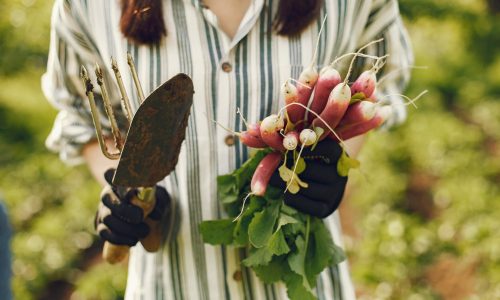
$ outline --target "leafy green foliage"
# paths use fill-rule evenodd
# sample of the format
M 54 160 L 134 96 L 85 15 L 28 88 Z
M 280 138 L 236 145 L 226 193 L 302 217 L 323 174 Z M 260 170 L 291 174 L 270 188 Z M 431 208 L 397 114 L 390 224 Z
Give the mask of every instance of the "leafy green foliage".
M 318 274 L 331 265 L 340 263 L 345 257 L 342 249 L 334 244 L 330 234 L 321 220 L 303 214 L 283 204 L 283 191 L 269 186 L 263 198 L 253 195 L 242 197 L 249 194 L 248 183 L 253 175 L 253 171 L 264 156 L 260 153 L 251 158 L 239 169 L 230 174 L 221 176 L 218 181 L 220 200 L 226 207 L 232 209 L 227 212 L 232 218 L 236 207 L 243 211 L 237 215 L 236 220 L 228 219 L 204 221 L 200 224 L 200 231 L 205 242 L 214 245 L 222 244 L 249 248 L 249 255 L 241 261 L 244 266 L 252 268 L 262 281 L 268 283 L 283 281 L 287 285 L 289 297 L 293 300 L 298 299 L 316 299 L 312 290 L 316 283 Z M 228 197 L 239 200 L 233 201 L 227 201 Z M 249 203 L 245 208 L 246 199 L 250 198 Z
M 354 225 L 362 237 L 346 239 L 348 255 L 353 263 L 353 275 L 358 291 L 369 299 L 494 299 L 499 297 L 498 291 L 500 254 L 498 247 L 500 220 L 499 216 L 500 144 L 500 44 L 500 19 L 498 13 L 488 8 L 489 1 L 472 1 L 400 0 L 401 11 L 408 17 L 406 21 L 416 56 L 415 66 L 428 66 L 428 69 L 413 69 L 411 85 L 406 95 L 416 95 L 426 88 L 430 93 L 417 102 L 418 110 L 408 107 L 409 118 L 404 125 L 388 133 L 377 132 L 370 135 L 359 158 L 362 165 L 360 172 L 351 172 L 352 196 L 347 203 L 360 212 Z M 435 43 L 436 47 L 429 47 L 429 43 Z

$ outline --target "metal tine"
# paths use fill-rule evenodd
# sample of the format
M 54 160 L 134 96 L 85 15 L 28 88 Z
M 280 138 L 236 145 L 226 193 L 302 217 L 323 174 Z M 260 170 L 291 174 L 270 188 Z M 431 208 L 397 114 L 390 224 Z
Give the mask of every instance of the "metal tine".
M 124 111 L 129 122 L 129 126 L 131 124 L 133 116 L 133 114 L 130 101 L 126 92 L 122 77 L 117 64 L 116 60 L 112 57 L 111 58 L 111 63 L 115 76 L 121 95 L 121 102 L 122 108 Z
M 112 134 L 114 139 L 116 148 L 121 152 L 123 148 L 123 141 L 121 135 L 114 113 L 106 86 L 103 79 L 103 74 L 100 67 L 97 62 L 95 65 L 95 71 L 97 82 L 100 87 L 106 113 L 110 122 Z
M 141 104 L 144 100 L 145 99 L 142 87 L 138 77 L 138 75 L 136 71 L 134 61 L 130 52 L 127 52 L 127 61 L 136 87 L 138 96 Z
M 80 75 L 83 81 L 85 88 L 85 92 L 89 101 L 93 121 L 96 131 L 97 138 L 103 155 L 109 159 L 115 160 L 120 158 L 120 152 L 116 153 L 110 153 L 107 148 L 106 143 L 102 134 L 102 129 L 99 114 L 96 105 L 93 92 L 93 86 L 87 72 L 86 68 L 82 65 Z

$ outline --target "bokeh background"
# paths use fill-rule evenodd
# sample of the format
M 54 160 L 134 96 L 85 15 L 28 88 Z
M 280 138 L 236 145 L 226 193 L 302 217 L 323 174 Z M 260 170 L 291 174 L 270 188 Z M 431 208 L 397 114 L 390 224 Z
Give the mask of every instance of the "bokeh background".
M 371 134 L 360 158 L 362 170 L 353 172 L 354 187 L 347 202 L 342 207 L 347 249 L 352 265 L 353 276 L 361 299 L 500 299 L 500 2 L 496 0 L 400 0 L 400 6 L 414 44 L 417 65 L 429 68 L 413 70 L 413 81 L 406 94 L 414 96 L 426 88 L 430 91 L 418 104 L 418 109 L 409 107 L 409 119 L 404 125 L 390 132 Z M 100 261 L 100 243 L 93 234 L 92 221 L 100 189 L 84 167 L 68 168 L 44 148 L 44 142 L 56 113 L 45 100 L 40 90 L 40 77 L 44 69 L 48 47 L 51 1 L 29 0 L 0 0 L 0 154 L 0 190 L 10 213 L 10 220 L 15 233 L 11 246 L 13 253 L 13 289 L 17 299 L 122 299 L 126 280 L 126 265 L 110 266 Z

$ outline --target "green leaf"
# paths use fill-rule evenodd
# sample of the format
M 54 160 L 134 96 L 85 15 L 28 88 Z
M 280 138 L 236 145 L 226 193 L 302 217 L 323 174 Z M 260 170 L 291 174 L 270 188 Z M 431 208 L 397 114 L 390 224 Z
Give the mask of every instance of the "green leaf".
M 311 291 L 312 290 L 307 278 L 305 270 L 306 247 L 307 247 L 305 242 L 302 236 L 298 236 L 295 242 L 296 248 L 295 253 L 288 255 L 288 262 L 290 267 L 292 271 L 301 276 L 302 280 L 302 284 L 307 291 Z
M 297 165 L 295 170 L 296 174 L 300 174 L 306 169 L 306 165 L 305 161 L 303 157 L 300 157 L 297 162 Z
M 236 223 L 229 219 L 224 219 L 220 220 L 214 220 L 204 221 L 200 223 L 200 231 L 202 235 L 204 242 L 209 244 L 216 245 L 222 244 L 227 245 L 231 244 L 233 241 L 233 233 Z
M 286 254 L 291 251 L 286 241 L 282 230 L 279 229 L 271 236 L 268 247 L 271 252 L 275 255 L 281 255 Z
M 231 175 L 223 175 L 217 177 L 217 182 L 219 199 L 222 203 L 227 204 L 232 203 L 238 200 L 239 198 L 239 190 L 237 187 L 235 178 Z
M 350 104 L 352 104 L 358 102 L 367 98 L 365 94 L 363 92 L 359 92 L 351 96 Z
M 284 231 L 285 236 L 295 238 L 296 235 L 305 232 L 305 224 L 302 222 L 298 222 L 296 223 L 291 223 L 283 226 L 282 230 Z
M 254 213 L 262 208 L 265 203 L 264 199 L 260 197 L 250 197 L 248 206 L 238 220 L 235 227 L 233 235 L 234 237 L 234 244 L 237 246 L 245 246 L 249 244 L 248 231 L 249 225 L 254 216 Z
M 281 211 L 286 214 L 290 216 L 293 216 L 297 214 L 298 212 L 297 210 L 285 204 L 283 204 L 281 208 Z
M 340 176 L 345 177 L 347 176 L 350 169 L 353 168 L 358 168 L 360 164 L 360 162 L 354 158 L 350 158 L 345 151 L 346 150 L 343 150 L 341 156 L 338 161 L 337 166 L 337 171 Z
M 307 289 L 303 284 L 303 280 L 301 276 L 293 273 L 287 275 L 284 279 L 285 283 L 287 287 L 287 294 L 290 300 L 315 300 L 317 299 L 310 289 Z
M 298 220 L 286 214 L 282 213 L 281 212 L 278 224 L 277 230 L 281 229 L 282 226 L 289 224 L 294 224 L 299 222 Z
M 274 256 L 270 262 L 266 265 L 255 266 L 251 268 L 256 274 L 264 283 L 269 284 L 277 282 L 292 272 L 290 269 L 286 260 L 286 256 Z
M 279 201 L 272 201 L 262 212 L 256 213 L 249 226 L 248 235 L 249 233 L 249 240 L 252 245 L 257 248 L 264 247 L 268 242 L 274 230 L 274 226 L 276 222 L 279 215 Z
M 258 266 L 263 265 L 267 265 L 271 260 L 273 256 L 273 255 L 269 248 L 265 247 L 264 247 L 256 249 L 252 247 L 250 255 L 245 259 L 242 262 L 245 266 L 250 267 Z
M 309 282 L 313 283 L 316 282 L 317 275 L 329 266 L 337 264 L 343 261 L 345 257 L 343 250 L 334 244 L 333 240 L 330 233 L 321 219 L 316 218 L 312 218 L 311 223 L 309 243 L 306 258 L 307 263 L 305 267 L 306 274 Z
M 265 199 L 269 201 L 282 201 L 283 199 L 283 190 L 282 190 L 279 188 L 274 187 L 270 185 L 268 185 L 264 198 Z

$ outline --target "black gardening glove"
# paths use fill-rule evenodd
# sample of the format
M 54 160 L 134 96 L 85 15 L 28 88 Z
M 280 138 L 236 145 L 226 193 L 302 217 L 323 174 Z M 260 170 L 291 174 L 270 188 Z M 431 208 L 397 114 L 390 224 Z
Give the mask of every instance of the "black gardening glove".
M 297 194 L 292 194 L 287 191 L 284 196 L 284 200 L 285 204 L 294 208 L 301 212 L 317 217 L 324 218 L 332 214 L 338 207 L 342 199 L 347 181 L 347 177 L 340 176 L 337 172 L 337 163 L 342 153 L 342 149 L 338 143 L 329 139 L 326 139 L 318 143 L 313 152 L 309 147 L 304 149 L 301 156 L 306 160 L 306 166 L 305 171 L 298 175 L 300 179 L 308 184 L 308 188 L 301 187 Z M 286 184 L 280 177 L 278 170 L 276 170 L 271 179 L 270 184 L 283 190 L 286 188 Z M 287 167 L 292 169 L 293 163 L 292 155 L 289 155 L 287 162 Z
M 95 221 L 95 228 L 102 239 L 116 245 L 123 245 L 134 246 L 141 239 L 145 238 L 149 232 L 149 227 L 144 221 L 144 214 L 141 208 L 131 203 L 131 200 L 137 195 L 138 191 L 136 188 L 125 188 L 114 186 L 111 182 L 115 169 L 109 169 L 105 172 L 104 176 L 109 185 L 104 187 L 101 197 L 101 202 L 97 211 Z M 168 204 L 170 201 L 170 197 L 166 190 L 157 184 L 155 191 L 156 200 L 154 208 L 147 217 L 159 221 L 164 214 Z

